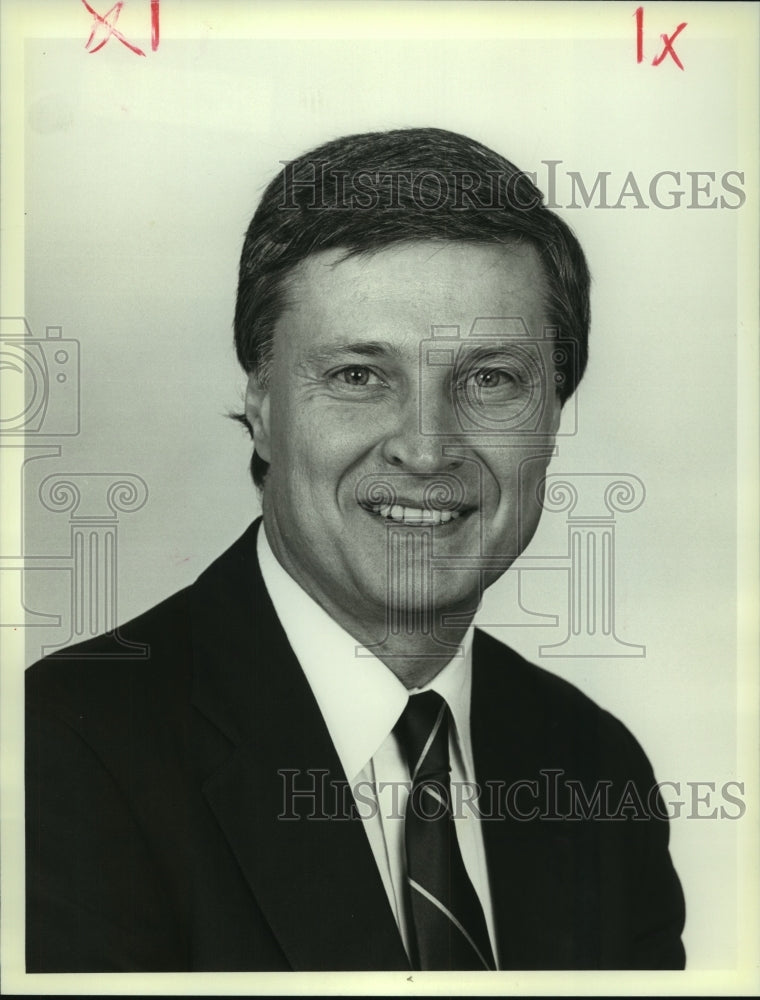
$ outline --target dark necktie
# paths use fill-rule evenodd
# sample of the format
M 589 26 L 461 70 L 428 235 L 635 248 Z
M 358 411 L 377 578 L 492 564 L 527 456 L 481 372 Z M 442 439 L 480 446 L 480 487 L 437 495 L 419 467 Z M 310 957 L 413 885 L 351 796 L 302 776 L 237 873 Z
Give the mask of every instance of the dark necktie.
M 413 967 L 423 970 L 459 970 L 496 969 L 482 907 L 463 864 L 451 810 L 449 747 L 449 711 L 445 700 L 434 691 L 411 696 L 394 730 L 409 766 L 412 785 L 405 816 L 405 836 L 407 871 L 407 910 Z

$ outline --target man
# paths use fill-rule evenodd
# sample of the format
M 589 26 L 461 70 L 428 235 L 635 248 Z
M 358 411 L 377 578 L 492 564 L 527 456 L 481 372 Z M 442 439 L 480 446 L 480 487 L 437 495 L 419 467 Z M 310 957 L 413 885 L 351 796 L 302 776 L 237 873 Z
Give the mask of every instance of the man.
M 540 191 L 511 163 L 470 139 L 430 128 L 339 138 L 287 164 L 266 190 L 245 239 L 234 328 L 238 355 L 249 376 L 243 420 L 254 438 L 253 478 L 262 489 L 263 516 L 191 586 L 119 630 L 146 657 L 114 658 L 107 636 L 41 662 L 28 672 L 28 971 L 682 968 L 683 894 L 667 853 L 668 827 L 649 762 L 627 729 L 575 689 L 471 627 L 483 590 L 500 576 L 529 543 L 540 518 L 543 480 L 565 400 L 574 392 L 587 360 L 588 275 L 582 251 L 567 225 L 542 206 Z

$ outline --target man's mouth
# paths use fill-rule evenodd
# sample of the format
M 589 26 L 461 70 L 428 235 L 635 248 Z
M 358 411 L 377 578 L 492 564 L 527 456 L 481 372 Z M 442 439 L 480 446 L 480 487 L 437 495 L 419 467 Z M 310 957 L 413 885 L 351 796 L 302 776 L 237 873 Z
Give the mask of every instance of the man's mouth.
M 362 505 L 364 509 L 389 521 L 410 526 L 435 526 L 442 525 L 459 518 L 468 511 L 460 509 L 450 510 L 442 510 L 435 508 L 415 506 L 406 504 L 375 504 L 373 505 Z

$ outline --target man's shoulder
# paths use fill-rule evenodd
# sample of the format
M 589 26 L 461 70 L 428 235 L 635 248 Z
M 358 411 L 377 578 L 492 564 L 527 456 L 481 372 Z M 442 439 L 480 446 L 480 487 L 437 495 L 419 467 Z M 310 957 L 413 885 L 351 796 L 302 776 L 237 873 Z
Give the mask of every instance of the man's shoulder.
M 127 706 L 151 700 L 162 703 L 164 712 L 168 703 L 180 699 L 188 686 L 191 662 L 189 629 L 191 622 L 189 588 L 185 588 L 114 630 L 51 653 L 28 668 L 26 672 L 26 697 L 28 710 L 55 714 L 76 727 L 86 718 L 124 716 Z M 118 710 L 110 713 L 109 705 Z
M 190 593 L 195 584 L 191 584 L 166 598 L 114 629 L 80 641 L 53 651 L 28 669 L 33 672 L 44 666 L 54 670 L 56 665 L 68 662 L 91 662 L 112 659 L 124 661 L 133 661 L 145 658 L 143 647 L 147 638 L 156 639 L 167 633 L 181 632 L 188 610 Z
M 143 690 L 151 689 L 151 697 L 160 697 L 162 689 L 177 700 L 190 684 L 195 652 L 200 638 L 211 622 L 219 623 L 229 606 L 226 591 L 240 590 L 240 579 L 251 571 L 250 559 L 255 557 L 255 523 L 246 533 L 205 569 L 194 582 L 113 630 L 55 651 L 30 666 L 26 672 L 27 701 L 30 705 L 74 702 L 78 704 L 122 696 L 133 699 Z
M 553 751 L 560 757 L 564 751 L 580 760 L 616 761 L 648 771 L 650 767 L 648 759 L 637 739 L 623 722 L 571 682 L 549 670 L 538 666 L 488 633 L 476 629 L 473 696 L 475 704 L 491 706 L 486 711 L 494 712 L 500 706 L 503 710 L 506 726 L 518 726 L 524 743 L 535 744 L 548 761 Z
M 484 673 L 482 681 L 497 689 L 506 688 L 510 693 L 540 704 L 546 709 L 557 705 L 563 708 L 571 707 L 584 713 L 601 711 L 598 705 L 574 684 L 554 673 L 531 662 L 518 652 L 492 635 L 480 629 L 476 629 L 474 649 L 475 670 Z

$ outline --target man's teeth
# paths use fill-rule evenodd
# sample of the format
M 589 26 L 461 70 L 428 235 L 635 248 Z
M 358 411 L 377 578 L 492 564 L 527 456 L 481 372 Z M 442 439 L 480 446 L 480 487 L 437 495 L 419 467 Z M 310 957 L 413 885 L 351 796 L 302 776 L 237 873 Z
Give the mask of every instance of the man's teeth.
M 383 517 L 400 523 L 418 525 L 435 525 L 444 524 L 460 516 L 461 511 L 449 511 L 426 508 L 409 507 L 396 504 L 372 507 L 373 512 Z

